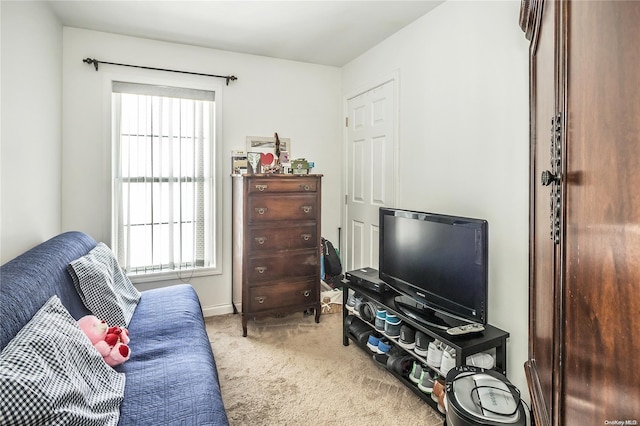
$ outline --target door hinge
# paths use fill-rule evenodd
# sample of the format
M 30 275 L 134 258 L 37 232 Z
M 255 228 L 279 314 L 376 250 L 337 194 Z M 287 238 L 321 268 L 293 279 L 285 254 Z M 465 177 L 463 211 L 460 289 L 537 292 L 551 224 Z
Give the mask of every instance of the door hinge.
M 347 205 L 348 201 L 348 196 L 349 195 L 345 194 L 345 205 Z
M 345 117 L 345 127 L 349 128 L 348 127 L 349 118 L 347 117 Z

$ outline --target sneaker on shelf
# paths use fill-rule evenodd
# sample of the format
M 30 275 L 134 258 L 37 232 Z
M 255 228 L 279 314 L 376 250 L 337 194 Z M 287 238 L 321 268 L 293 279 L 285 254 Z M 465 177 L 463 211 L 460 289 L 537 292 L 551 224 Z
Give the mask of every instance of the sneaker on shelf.
M 400 336 L 400 331 L 402 322 L 395 314 L 387 313 L 385 320 L 384 330 L 386 335 L 390 337 L 396 338 Z
M 404 351 L 394 346 L 388 353 L 388 357 L 386 367 L 389 370 L 393 371 L 402 376 L 408 377 L 412 371 L 414 359 L 414 357 L 408 354 Z
M 377 309 L 376 314 L 374 325 L 375 325 L 376 330 L 380 331 L 384 331 L 386 320 L 386 314 L 387 316 L 386 310 L 382 309 Z
M 356 301 L 355 297 L 356 295 L 354 291 L 353 290 L 349 290 L 349 296 L 347 300 L 346 308 L 351 314 L 352 312 L 353 314 Z
M 428 369 L 423 369 L 420 379 L 418 383 L 418 387 L 423 393 L 430 394 L 434 391 L 433 390 L 435 380 L 430 370 Z
M 367 346 L 373 353 L 377 352 L 377 348 L 379 343 L 379 337 L 374 333 L 368 336 Z
M 344 321 L 345 330 L 347 335 L 353 340 L 357 342 L 361 345 L 366 345 L 370 335 L 375 332 L 370 326 L 365 323 L 357 317 L 353 315 L 347 315 Z
M 384 338 L 380 338 L 378 344 L 376 352 L 379 354 L 385 354 L 389 352 L 392 347 L 388 339 Z
M 427 357 L 427 364 L 431 367 L 436 369 L 440 369 L 442 361 L 443 356 L 443 352 L 442 343 L 437 339 L 429 343 Z
M 381 367 L 386 369 L 388 360 L 389 357 L 387 353 L 374 353 L 373 355 L 373 359 L 377 365 Z
M 385 338 L 381 338 L 378 345 L 377 351 L 373 354 L 373 358 L 376 363 L 380 366 L 386 369 L 387 367 L 388 361 L 391 356 L 396 353 L 396 348 L 392 347 Z
M 363 298 L 361 295 L 357 294 L 354 296 L 355 302 L 353 309 L 353 313 L 358 316 L 360 316 L 360 311 L 359 313 L 360 307 L 360 306 L 363 302 Z
M 430 340 L 428 336 L 424 333 L 420 331 L 416 331 L 415 336 L 415 345 L 414 352 L 418 355 L 423 357 L 427 356 Z
M 423 368 L 422 364 L 418 361 L 414 360 L 413 363 L 411 373 L 409 374 L 409 378 L 413 383 L 418 384 L 420 380 L 422 374 Z
M 445 394 L 445 381 L 443 378 L 439 377 L 434 381 L 433 390 L 431 396 L 432 400 L 437 403 L 439 403 L 440 396 Z
M 400 335 L 398 341 L 398 345 L 406 349 L 411 350 L 415 348 L 416 344 L 415 339 L 416 331 L 407 324 L 403 324 L 400 329 Z
M 454 349 L 448 346 L 446 346 L 443 351 L 441 364 L 440 369 L 441 374 L 445 377 L 450 370 L 456 366 L 456 354 Z
M 438 392 L 437 399 L 437 403 L 438 403 L 437 407 L 439 412 L 446 415 L 446 392 L 443 383 L 443 385 L 442 389 Z M 434 392 L 435 390 L 435 383 L 434 385 Z M 432 394 L 432 400 L 433 398 L 433 392 Z M 443 382 L 444 384 L 444 379 Z

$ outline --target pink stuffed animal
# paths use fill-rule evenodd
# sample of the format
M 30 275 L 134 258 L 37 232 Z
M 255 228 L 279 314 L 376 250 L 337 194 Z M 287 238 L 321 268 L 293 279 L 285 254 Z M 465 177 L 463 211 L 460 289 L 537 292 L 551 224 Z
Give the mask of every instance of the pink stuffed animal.
M 121 327 L 108 327 L 106 322 L 92 315 L 88 315 L 78 319 L 78 325 L 88 337 L 93 345 L 98 351 L 108 365 L 114 367 L 128 360 L 130 356 L 130 350 L 128 346 L 129 340 L 128 329 Z
M 98 318 L 92 315 L 88 315 L 79 319 L 78 322 L 79 327 L 81 328 L 90 340 L 93 345 L 103 340 L 107 334 L 108 328 L 106 321 L 98 319 Z
M 109 354 L 104 359 L 107 364 L 113 367 L 123 363 L 130 358 L 130 350 L 127 345 L 120 342 L 117 342 L 112 349 Z
M 128 330 L 122 327 L 115 326 L 108 328 L 105 340 L 111 347 L 110 353 L 106 356 L 104 358 L 108 365 L 112 366 L 112 367 L 123 363 L 130 358 L 130 350 L 127 345 L 129 342 Z

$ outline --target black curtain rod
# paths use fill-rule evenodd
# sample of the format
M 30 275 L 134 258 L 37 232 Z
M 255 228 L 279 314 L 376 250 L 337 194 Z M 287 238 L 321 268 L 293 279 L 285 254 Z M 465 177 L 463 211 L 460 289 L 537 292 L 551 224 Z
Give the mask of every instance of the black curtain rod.
M 166 69 L 134 65 L 117 63 L 102 61 L 95 59 L 90 58 L 86 58 L 82 60 L 85 63 L 94 65 L 96 71 L 98 72 L 99 64 L 104 64 L 137 68 L 160 71 L 172 72 L 186 74 L 219 78 L 222 78 L 226 80 L 226 85 L 228 86 L 230 81 L 234 81 L 237 80 L 237 77 L 232 75 L 230 76 L 225 76 L 192 72 L 186 71 Z

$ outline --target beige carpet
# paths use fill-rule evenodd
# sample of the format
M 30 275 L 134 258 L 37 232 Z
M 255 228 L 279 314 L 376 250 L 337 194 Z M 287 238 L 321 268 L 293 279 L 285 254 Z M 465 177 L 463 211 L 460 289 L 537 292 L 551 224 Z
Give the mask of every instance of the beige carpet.
M 248 322 L 248 337 L 242 337 L 241 316 L 231 314 L 206 318 L 206 324 L 217 365 L 223 398 L 231 425 L 384 425 L 442 425 L 444 419 L 436 412 L 389 373 L 375 364 L 369 355 L 353 343 L 346 347 L 342 345 L 342 313 L 322 314 L 319 324 L 299 313 L 281 318 L 268 318 Z

